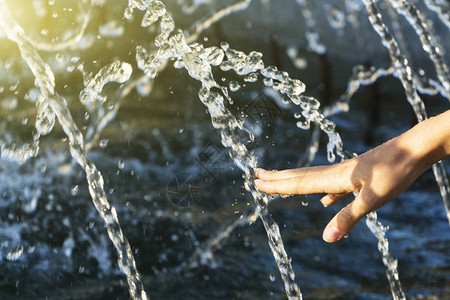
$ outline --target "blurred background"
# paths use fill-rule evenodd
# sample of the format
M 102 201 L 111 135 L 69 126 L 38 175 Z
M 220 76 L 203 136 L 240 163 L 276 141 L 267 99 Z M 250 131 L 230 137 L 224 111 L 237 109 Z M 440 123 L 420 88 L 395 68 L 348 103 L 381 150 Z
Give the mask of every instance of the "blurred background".
M 170 62 L 154 80 L 139 85 L 119 100 L 117 114 L 92 143 L 89 155 L 104 176 L 108 200 L 116 207 L 124 233 L 131 245 L 148 294 L 152 299 L 285 299 L 284 286 L 267 243 L 267 237 L 261 222 L 243 223 L 225 237 L 225 228 L 246 215 L 254 202 L 243 186 L 242 173 L 232 162 L 197 95 L 200 84 Z M 40 138 L 39 154 L 21 165 L 2 156 L 0 166 L 0 299 L 125 299 L 129 297 L 125 278 L 118 268 L 116 253 L 89 195 L 84 172 L 71 158 L 66 136 L 57 123 L 51 133 Z M 265 65 L 274 65 L 307 85 L 305 95 L 316 97 L 324 109 L 342 97 L 355 66 L 387 68 L 391 65 L 388 53 L 370 24 L 361 1 L 285 1 L 252 0 L 247 9 L 230 14 L 199 34 L 196 41 L 208 47 L 218 46 L 225 41 L 235 50 L 262 52 Z M 131 21 L 122 17 L 128 1 L 5 0 L 12 14 L 55 74 L 57 92 L 66 98 L 73 118 L 86 137 L 93 118 L 79 100 L 79 95 L 88 80 L 103 67 L 118 59 L 134 66 L 131 81 L 143 75 L 136 63 L 136 46 L 155 50 L 154 42 L 159 26 L 141 28 L 140 23 L 144 12 L 136 10 Z M 274 198 L 268 209 L 278 224 L 299 285 L 305 299 L 392 299 L 376 240 L 362 220 L 345 240 L 333 245 L 322 242 L 322 229 L 346 202 L 324 208 L 318 201 L 321 195 Z M 378 211 L 380 221 L 387 226 L 391 253 L 397 259 L 401 282 L 408 299 L 450 299 L 450 233 L 444 207 L 432 172 L 428 171 L 404 193 Z M 302 167 L 314 130 L 297 129 L 295 115 L 301 109 L 283 101 L 280 95 L 259 82 L 247 82 L 237 75 L 217 67 L 212 70 L 217 83 L 229 87 L 234 103 L 227 106 L 256 137 L 246 143 L 262 167 L 269 169 Z M 399 80 L 391 75 L 359 89 L 350 101 L 349 111 L 332 116 L 347 152 L 360 154 L 408 129 L 417 122 Z M 0 30 L 0 143 L 2 148 L 32 143 L 36 117 L 35 103 L 39 93 L 34 84 L 34 78 L 15 45 Z M 378 1 L 384 20 L 397 39 L 414 72 L 426 79 L 437 80 L 430 58 L 423 50 L 418 36 L 402 16 L 395 13 L 388 1 Z M 201 21 L 237 1 L 201 0 L 169 0 L 164 3 L 187 37 Z M 424 1 L 412 1 L 428 19 L 445 53 L 450 47 L 450 30 Z M 441 95 L 421 95 L 430 117 L 450 108 L 448 100 Z M 318 152 L 311 164 L 328 164 L 326 150 L 327 137 L 322 133 Z M 103 90 L 108 108 L 122 89 L 118 83 L 109 83 Z M 217 237 L 224 237 L 216 246 L 204 246 Z M 447 10 L 448 2 L 431 1 Z M 64 43 L 71 44 L 56 50 L 55 45 Z M 447 64 L 450 56 L 444 53 Z

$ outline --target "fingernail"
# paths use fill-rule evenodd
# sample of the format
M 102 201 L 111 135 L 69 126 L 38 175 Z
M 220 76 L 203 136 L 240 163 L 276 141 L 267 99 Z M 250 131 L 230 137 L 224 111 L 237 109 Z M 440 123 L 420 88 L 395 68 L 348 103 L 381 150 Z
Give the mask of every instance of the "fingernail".
M 264 173 L 265 172 L 267 171 L 261 168 L 257 168 L 257 169 L 256 173 L 258 177 L 259 175 Z
M 343 235 L 334 225 L 330 225 L 325 228 L 323 235 L 323 240 L 329 243 L 333 243 L 340 240 L 343 236 Z
M 260 186 L 263 181 L 263 180 L 258 179 L 254 179 L 256 180 L 254 181 L 256 186 Z

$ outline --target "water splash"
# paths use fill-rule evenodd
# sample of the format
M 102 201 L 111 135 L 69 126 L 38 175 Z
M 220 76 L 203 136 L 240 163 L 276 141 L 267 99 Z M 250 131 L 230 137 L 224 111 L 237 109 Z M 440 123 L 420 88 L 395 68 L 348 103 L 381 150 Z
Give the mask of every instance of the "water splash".
M 45 64 L 33 46 L 27 39 L 22 29 L 15 21 L 10 14 L 5 2 L 0 0 L 0 12 L 2 16 L 0 21 L 0 25 L 7 34 L 8 38 L 12 41 L 16 43 L 20 50 L 22 57 L 27 63 L 36 79 L 36 85 L 40 90 L 42 95 L 52 110 L 69 139 L 71 153 L 76 162 L 82 166 L 86 173 L 86 178 L 89 185 L 89 189 L 93 202 L 104 221 L 110 238 L 116 248 L 119 258 L 119 267 L 126 276 L 129 284 L 129 290 L 130 294 L 133 299 L 146 299 L 147 297 L 142 284 L 140 280 L 140 276 L 137 270 L 131 248 L 123 234 L 116 213 L 115 208 L 110 205 L 107 199 L 102 176 L 93 163 L 87 156 L 84 147 L 84 143 L 82 135 L 73 121 L 65 99 L 55 93 L 55 82 L 54 75 L 49 66 Z
M 205 30 L 209 28 L 214 24 L 215 24 L 222 19 L 234 13 L 244 10 L 248 8 L 252 1 L 253 0 L 242 0 L 215 12 L 213 15 L 206 19 L 197 21 L 193 26 L 194 29 L 189 31 L 187 40 L 189 44 L 189 42 L 197 39 L 200 33 L 204 32 Z
M 305 38 L 306 38 L 308 42 L 308 46 L 310 50 L 318 54 L 324 54 L 326 51 L 326 47 L 320 40 L 319 34 L 317 31 L 318 26 L 317 26 L 311 7 L 311 3 L 305 0 L 296 0 L 298 4 L 301 8 L 301 12 L 304 18 L 306 24 L 307 30 L 305 34 Z
M 378 241 L 378 249 L 382 255 L 383 262 L 386 267 L 386 273 L 388 280 L 390 284 L 392 295 L 394 300 L 406 299 L 405 295 L 402 289 L 397 268 L 398 264 L 397 260 L 391 257 L 389 250 L 389 243 L 385 235 L 388 228 L 384 226 L 378 221 L 376 212 L 373 212 L 368 215 L 367 214 L 366 223 L 373 234 L 377 237 Z
M 388 49 L 391 60 L 394 67 L 396 76 L 399 78 L 405 90 L 406 96 L 414 111 L 418 121 L 421 122 L 427 118 L 425 106 L 417 92 L 416 85 L 412 75 L 412 71 L 407 59 L 402 55 L 395 39 L 391 34 L 383 22 L 382 17 L 375 2 L 371 0 L 364 0 L 371 24 L 380 37 L 384 46 Z M 449 222 L 450 225 L 450 189 L 444 167 L 442 162 L 433 165 L 433 171 L 441 193 Z M 418 30 L 428 37 L 428 41 L 421 41 L 424 46 L 424 50 L 428 52 L 440 51 L 434 42 L 433 36 L 422 23 L 420 17 L 417 21 L 410 20 Z M 434 57 L 434 62 L 437 73 L 441 72 L 440 77 L 444 91 L 448 98 L 447 88 L 449 83 L 449 79 L 446 74 L 447 67 L 445 63 L 441 64 L 439 57 Z M 413 6 L 406 6 L 412 11 L 404 12 L 405 3 L 394 3 L 393 1 L 392 5 L 398 8 L 401 12 L 409 15 L 413 12 L 418 13 Z
M 178 68 L 185 68 L 191 77 L 201 82 L 202 86 L 199 92 L 199 97 L 208 109 L 214 127 L 219 130 L 222 138 L 222 143 L 225 147 L 230 148 L 230 155 L 236 164 L 245 174 L 245 188 L 252 194 L 268 236 L 269 244 L 280 271 L 281 276 L 285 284 L 286 293 L 290 299 L 302 299 L 300 290 L 294 281 L 295 275 L 283 244 L 277 223 L 270 217 L 267 206 L 269 202 L 268 196 L 257 190 L 254 183 L 255 174 L 257 166 L 256 159 L 248 150 L 244 144 L 237 138 L 239 130 L 243 130 L 242 124 L 224 107 L 224 97 L 230 100 L 226 88 L 221 88 L 214 80 L 210 67 L 221 64 L 221 69 L 225 71 L 233 69 L 238 75 L 247 75 L 260 70 L 264 77 L 276 80 L 275 86 L 280 92 L 289 94 L 297 97 L 304 89 L 304 85 L 299 81 L 288 78 L 287 74 L 282 74 L 272 67 L 264 69 L 260 54 L 254 51 L 248 56 L 241 52 L 230 49 L 226 44 L 222 45 L 228 60 L 222 62 L 223 52 L 219 48 L 213 47 L 204 49 L 202 45 L 196 44 L 191 47 L 187 45 L 186 41 L 181 31 L 176 32 L 170 36 L 175 27 L 166 28 L 165 23 L 174 23 L 161 1 L 152 1 L 142 21 L 145 26 L 152 24 L 161 18 L 161 34 L 154 40 L 159 49 L 155 56 L 149 56 L 144 48 L 138 46 L 137 53 L 138 66 L 152 78 L 156 75 L 154 70 L 161 64 L 170 57 L 176 60 L 174 66 Z M 132 4 L 126 11 L 131 11 L 136 5 Z M 150 11 L 150 7 L 157 7 L 158 9 Z M 223 93 L 215 92 L 213 88 L 217 89 Z
M 437 13 L 437 14 L 442 22 L 449 28 L 450 28 L 450 5 L 448 1 L 442 0 L 424 0 L 424 2 L 429 9 Z
M 75 30 L 76 34 L 73 34 L 73 37 L 67 38 L 64 41 L 55 43 L 54 41 L 50 42 L 42 41 L 38 41 L 27 37 L 30 43 L 38 50 L 46 51 L 51 52 L 56 52 L 63 51 L 70 48 L 71 49 L 84 48 L 87 46 L 80 42 L 85 35 L 86 30 L 89 24 L 91 17 L 92 8 L 94 5 L 95 0 L 82 0 L 78 2 L 78 6 L 80 10 L 79 18 L 82 21 L 77 24 L 79 28 Z M 38 0 L 34 0 L 33 3 L 35 7 L 39 7 L 37 11 L 38 14 L 46 14 L 45 7 L 43 12 L 43 4 Z M 41 13 L 38 12 L 42 11 Z
M 434 35 L 432 27 L 428 25 L 430 21 L 426 19 L 425 15 L 420 12 L 415 6 L 403 0 L 391 0 L 390 2 L 397 12 L 405 17 L 414 29 L 419 37 L 424 51 L 428 53 L 435 67 L 436 72 L 447 98 L 450 98 L 450 73 L 449 68 L 443 56 L 444 49 Z

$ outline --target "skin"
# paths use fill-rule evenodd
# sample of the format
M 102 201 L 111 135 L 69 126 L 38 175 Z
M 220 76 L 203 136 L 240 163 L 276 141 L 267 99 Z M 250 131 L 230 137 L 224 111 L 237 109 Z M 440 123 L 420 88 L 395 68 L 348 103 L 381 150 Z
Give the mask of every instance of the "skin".
M 323 232 L 323 239 L 327 242 L 332 243 L 340 240 L 351 231 L 360 219 L 395 198 L 404 191 L 423 173 L 435 163 L 450 156 L 450 110 L 426 120 L 418 124 L 406 132 L 359 156 L 334 165 L 276 171 L 268 171 L 258 168 L 256 186 L 262 191 L 272 195 L 277 194 L 283 195 L 323 193 L 327 194 L 319 201 L 326 206 L 333 204 L 351 193 L 356 193 L 355 199 L 334 216 Z

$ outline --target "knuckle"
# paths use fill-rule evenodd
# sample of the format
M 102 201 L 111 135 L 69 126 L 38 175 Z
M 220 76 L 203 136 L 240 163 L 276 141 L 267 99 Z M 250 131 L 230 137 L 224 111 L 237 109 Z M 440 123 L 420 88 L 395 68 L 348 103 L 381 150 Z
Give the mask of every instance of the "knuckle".
M 358 220 L 350 211 L 348 208 L 348 206 L 340 211 L 337 217 L 337 222 L 339 227 L 343 227 L 347 228 L 350 225 L 357 222 Z
M 299 177 L 294 177 L 293 180 L 292 184 L 293 184 L 295 188 L 293 188 L 296 194 L 303 194 L 304 192 L 303 186 L 304 182 L 304 177 L 302 176 L 297 176 Z

